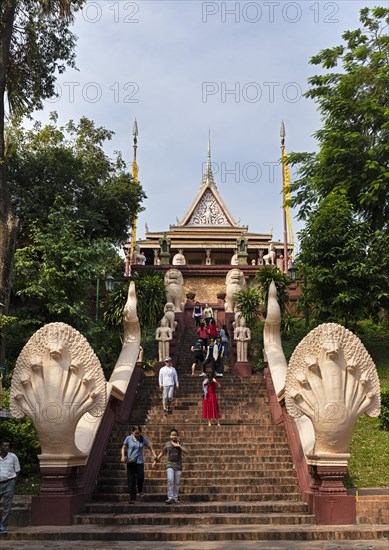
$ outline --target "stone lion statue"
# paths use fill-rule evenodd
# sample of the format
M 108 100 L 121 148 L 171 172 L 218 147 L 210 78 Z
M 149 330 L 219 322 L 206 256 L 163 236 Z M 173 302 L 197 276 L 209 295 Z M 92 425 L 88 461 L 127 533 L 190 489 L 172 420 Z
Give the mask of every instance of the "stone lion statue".
M 183 290 L 184 283 L 182 273 L 177 269 L 171 269 L 166 272 L 164 281 L 165 283 L 165 287 L 166 297 L 167 303 L 173 303 L 174 305 L 175 312 L 179 312 L 183 311 L 184 307 L 184 303 L 182 302 Z
M 276 253 L 275 249 L 274 244 L 271 243 L 269 247 L 269 249 L 268 254 L 264 255 L 263 258 L 265 265 L 275 265 L 276 261 Z
M 236 296 L 240 291 L 245 289 L 245 280 L 243 272 L 240 269 L 234 268 L 227 273 L 226 280 L 226 293 L 225 312 L 235 312 L 236 308 Z
M 184 255 L 183 253 L 183 249 L 179 249 L 177 254 L 175 254 L 172 261 L 172 265 L 184 265 L 186 264 L 186 260 Z

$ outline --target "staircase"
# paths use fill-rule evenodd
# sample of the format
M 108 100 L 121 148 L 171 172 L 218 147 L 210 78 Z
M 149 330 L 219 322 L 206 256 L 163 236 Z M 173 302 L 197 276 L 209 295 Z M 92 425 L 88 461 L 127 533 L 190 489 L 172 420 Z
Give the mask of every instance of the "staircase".
M 166 417 L 162 414 L 162 401 L 156 376 L 144 377 L 139 385 L 133 412 L 127 426 L 116 425 L 111 436 L 93 498 L 74 519 L 74 525 L 70 527 L 27 528 L 10 534 L 13 539 L 87 541 L 181 541 L 293 541 L 377 539 L 387 536 L 387 528 L 377 526 L 316 526 L 306 504 L 301 499 L 297 480 L 283 429 L 272 424 L 262 374 L 246 378 L 233 377 L 227 370 L 225 377 L 218 379 L 222 387 L 218 392 L 222 427 L 208 427 L 201 418 L 202 404 L 202 377 L 191 375 L 192 354 L 189 350 L 196 338 L 194 329 L 186 329 L 178 345 L 177 368 L 181 387 L 176 395 L 173 415 Z M 169 438 L 169 430 L 174 426 L 190 452 L 183 457 L 183 472 L 180 485 L 180 504 L 166 505 L 166 470 L 163 458 L 155 469 L 151 469 L 151 454 L 145 449 L 145 495 L 134 504 L 129 504 L 125 467 L 120 461 L 121 446 L 132 425 L 142 425 L 144 434 L 158 452 Z

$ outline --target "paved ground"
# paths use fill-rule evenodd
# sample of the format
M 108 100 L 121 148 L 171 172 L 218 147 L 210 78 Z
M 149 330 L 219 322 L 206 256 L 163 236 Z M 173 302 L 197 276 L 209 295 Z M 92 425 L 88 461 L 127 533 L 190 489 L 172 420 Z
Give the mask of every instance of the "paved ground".
M 145 550 L 264 550 L 356 550 L 389 550 L 389 540 L 383 540 L 381 541 L 352 541 L 330 542 L 320 541 L 316 542 L 310 541 L 306 542 L 292 541 L 279 542 L 251 541 L 244 542 L 235 541 L 182 543 L 166 542 L 159 543 L 157 542 L 135 542 L 131 541 L 123 542 L 111 542 L 107 543 L 83 542 L 81 547 L 91 550 L 114 550 L 118 549 Z M 79 546 L 69 541 L 62 542 L 50 541 L 46 543 L 41 542 L 39 543 L 11 541 L 7 542 L 4 537 L 0 541 L 0 550 L 41 550 L 44 546 L 49 550 L 79 550 Z

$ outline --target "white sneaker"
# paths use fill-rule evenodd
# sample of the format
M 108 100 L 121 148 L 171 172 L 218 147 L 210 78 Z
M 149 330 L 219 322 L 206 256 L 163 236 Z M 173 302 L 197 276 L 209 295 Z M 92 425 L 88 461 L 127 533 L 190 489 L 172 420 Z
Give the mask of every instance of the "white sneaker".
M 201 377 L 206 376 L 206 373 L 201 373 L 199 376 Z

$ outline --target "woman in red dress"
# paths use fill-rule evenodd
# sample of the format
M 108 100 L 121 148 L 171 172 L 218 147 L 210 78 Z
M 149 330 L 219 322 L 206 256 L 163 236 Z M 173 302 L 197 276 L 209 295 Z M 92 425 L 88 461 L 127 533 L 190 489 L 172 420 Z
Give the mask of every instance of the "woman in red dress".
M 221 387 L 214 377 L 213 373 L 208 374 L 203 383 L 203 388 L 204 396 L 202 410 L 202 418 L 207 419 L 208 421 L 208 426 L 211 426 L 211 419 L 217 419 L 217 426 L 220 426 L 220 415 L 219 408 L 216 396 L 216 389 Z

